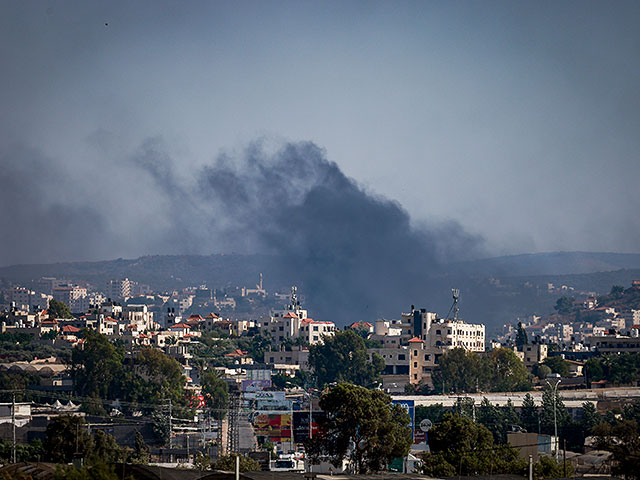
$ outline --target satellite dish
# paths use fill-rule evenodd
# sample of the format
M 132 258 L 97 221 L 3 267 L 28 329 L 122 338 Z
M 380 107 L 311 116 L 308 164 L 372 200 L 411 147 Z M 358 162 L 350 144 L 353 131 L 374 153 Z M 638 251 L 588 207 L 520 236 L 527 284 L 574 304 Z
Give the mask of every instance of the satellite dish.
M 431 420 L 427 419 L 423 419 L 420 423 L 419 427 L 421 431 L 426 432 L 427 432 L 431 429 L 433 425 Z

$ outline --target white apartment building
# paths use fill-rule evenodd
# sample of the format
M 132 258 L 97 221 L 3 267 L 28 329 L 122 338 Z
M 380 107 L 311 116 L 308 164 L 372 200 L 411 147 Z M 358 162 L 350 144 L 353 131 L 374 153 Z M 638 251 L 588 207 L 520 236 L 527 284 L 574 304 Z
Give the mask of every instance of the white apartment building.
M 127 278 L 116 280 L 111 280 L 107 283 L 105 292 L 107 297 L 113 300 L 125 301 L 132 296 L 132 289 L 133 283 Z
M 129 324 L 135 325 L 147 330 L 151 330 L 156 329 L 153 320 L 153 312 L 149 312 L 147 305 L 127 305 L 123 307 L 122 314 L 123 320 Z
M 84 305 L 84 299 L 87 295 L 87 289 L 76 285 L 71 285 L 67 284 L 56 287 L 53 290 L 53 298 L 57 301 L 65 303 L 70 308 L 72 312 L 77 313 L 87 311 L 83 309 Z
M 16 287 L 8 290 L 8 297 L 9 303 L 15 305 L 16 308 L 20 310 L 43 310 L 47 309 L 51 296 L 22 287 Z
M 328 321 L 317 321 L 307 318 L 301 321 L 297 336 L 305 339 L 309 345 L 317 344 L 322 341 L 323 336 L 333 336 L 335 332 L 335 323 Z
M 327 321 L 316 321 L 308 318 L 308 311 L 302 308 L 298 299 L 296 287 L 292 287 L 290 298 L 290 303 L 283 310 L 272 311 L 269 318 L 259 322 L 258 328 L 261 334 L 269 335 L 277 342 L 281 342 L 287 339 L 304 338 L 310 344 L 314 344 L 322 341 L 322 335 L 333 335 L 335 331 L 335 323 Z
M 439 320 L 438 322 L 431 324 L 430 329 L 422 335 L 421 339 L 424 340 L 429 347 L 441 349 L 444 351 L 451 350 L 455 348 L 463 348 L 470 351 L 481 352 L 485 352 L 485 326 L 481 324 L 470 324 L 460 320 Z

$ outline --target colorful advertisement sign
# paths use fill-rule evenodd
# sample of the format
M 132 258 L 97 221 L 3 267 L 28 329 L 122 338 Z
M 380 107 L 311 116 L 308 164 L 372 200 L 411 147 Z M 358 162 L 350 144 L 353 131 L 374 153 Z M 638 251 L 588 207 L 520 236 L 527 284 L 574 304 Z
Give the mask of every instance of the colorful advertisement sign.
M 255 435 L 266 437 L 272 442 L 282 442 L 291 440 L 291 419 L 291 414 L 275 414 L 259 413 L 253 417 L 253 424 Z

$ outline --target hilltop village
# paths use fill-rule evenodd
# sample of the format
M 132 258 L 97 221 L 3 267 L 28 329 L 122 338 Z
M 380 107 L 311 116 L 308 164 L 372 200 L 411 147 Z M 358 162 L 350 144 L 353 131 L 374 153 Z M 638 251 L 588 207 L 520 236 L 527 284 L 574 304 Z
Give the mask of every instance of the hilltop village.
M 635 420 L 633 409 L 640 409 L 640 390 L 636 390 L 640 369 L 640 281 L 627 288 L 614 286 L 608 295 L 575 294 L 569 290 L 559 297 L 553 315 L 514 320 L 499 337 L 488 340 L 484 324 L 465 321 L 460 313 L 459 292 L 454 288 L 451 309 L 445 316 L 413 305 L 394 319 L 357 320 L 341 329 L 329 320 L 313 319 L 296 287 L 287 292 L 267 293 L 261 275 L 255 288 L 238 287 L 221 293 L 203 286 L 176 292 L 156 292 L 127 278 L 110 281 L 101 289 L 52 278 L 35 279 L 29 286 L 14 285 L 2 291 L 0 357 L 0 421 L 7 460 L 31 460 L 55 440 L 52 426 L 75 425 L 91 440 L 90 431 L 108 433 L 121 462 L 209 468 L 231 455 L 241 454 L 264 470 L 331 473 L 363 471 L 353 462 L 353 446 L 340 459 L 325 452 L 312 457 L 314 436 L 322 438 L 330 408 L 325 397 L 339 384 L 353 384 L 385 394 L 410 415 L 411 440 L 399 460 L 383 464 L 386 470 L 441 475 L 442 462 L 434 464 L 438 447 L 426 432 L 451 419 L 446 411 L 486 426 L 496 444 L 510 445 L 516 457 L 527 460 L 529 455 L 544 468 L 545 457 L 557 460 L 561 442 L 569 441 L 571 470 L 579 473 L 610 472 L 616 468 L 615 448 L 594 456 L 594 428 L 604 419 L 614 429 L 617 419 Z M 51 461 L 70 461 L 83 453 L 72 448 Z M 244 305 L 244 315 L 233 313 Z M 607 418 L 617 408 L 620 416 Z

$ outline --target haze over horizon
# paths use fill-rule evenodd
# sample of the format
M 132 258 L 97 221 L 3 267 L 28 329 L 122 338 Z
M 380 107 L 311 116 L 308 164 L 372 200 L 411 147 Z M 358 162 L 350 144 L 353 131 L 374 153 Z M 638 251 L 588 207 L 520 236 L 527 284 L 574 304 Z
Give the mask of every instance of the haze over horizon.
M 0 164 L 2 168 L 0 265 L 136 257 L 147 254 L 289 252 L 313 265 L 330 258 L 363 261 L 369 256 L 379 257 L 370 272 L 391 262 L 403 278 L 417 257 L 416 268 L 436 268 L 443 260 L 525 253 L 565 251 L 639 252 L 640 223 L 635 215 L 639 202 L 640 60 L 640 6 L 635 2 L 486 2 L 255 2 L 184 4 L 177 2 L 4 2 L 0 7 L 0 104 Z M 326 279 L 346 266 L 328 269 Z

